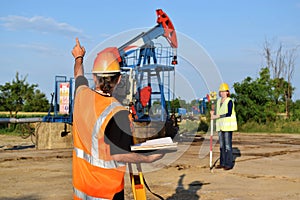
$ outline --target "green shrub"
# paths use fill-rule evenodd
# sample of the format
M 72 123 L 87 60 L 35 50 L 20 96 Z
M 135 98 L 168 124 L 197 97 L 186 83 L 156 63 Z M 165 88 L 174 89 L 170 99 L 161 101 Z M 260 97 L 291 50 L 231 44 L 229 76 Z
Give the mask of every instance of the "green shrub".
M 201 119 L 198 127 L 197 132 L 201 132 L 206 133 L 208 131 L 209 127 L 208 123 L 206 121 L 202 120 Z
M 295 121 L 279 120 L 275 121 L 277 122 L 262 123 L 260 124 L 256 122 L 248 122 L 239 126 L 239 132 L 262 132 L 281 133 L 300 133 L 300 121 Z
M 198 128 L 199 122 L 199 121 L 184 120 L 180 123 L 179 128 L 179 132 L 181 133 L 192 132 L 196 132 Z

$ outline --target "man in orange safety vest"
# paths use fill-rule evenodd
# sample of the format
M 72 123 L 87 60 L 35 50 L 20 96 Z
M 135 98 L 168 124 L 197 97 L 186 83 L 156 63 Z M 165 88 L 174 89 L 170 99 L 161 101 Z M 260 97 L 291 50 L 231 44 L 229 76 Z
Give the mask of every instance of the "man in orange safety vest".
M 86 52 L 84 47 L 80 45 L 78 38 L 76 38 L 76 44 L 72 50 L 72 54 L 75 59 L 74 69 L 75 87 L 75 94 L 73 118 L 73 140 L 74 144 L 73 157 L 73 183 L 74 199 L 124 199 L 124 175 L 126 168 L 126 163 L 142 163 L 140 162 L 150 163 L 162 158 L 164 154 L 156 154 L 146 155 L 130 152 L 130 146 L 133 145 L 133 140 L 129 118 L 129 111 L 118 102 L 112 95 L 113 90 L 120 81 L 121 77 L 120 72 L 120 67 L 116 52 L 117 48 L 108 48 L 98 53 L 97 57 L 95 58 L 92 72 L 95 85 L 94 89 L 89 88 L 87 79 L 84 77 L 83 60 Z

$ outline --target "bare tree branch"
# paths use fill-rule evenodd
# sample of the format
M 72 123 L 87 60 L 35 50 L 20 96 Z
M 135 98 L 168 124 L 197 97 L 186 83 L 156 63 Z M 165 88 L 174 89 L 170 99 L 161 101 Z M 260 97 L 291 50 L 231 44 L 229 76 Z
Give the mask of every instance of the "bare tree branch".
M 280 42 L 278 47 L 274 52 L 272 49 L 270 42 L 267 40 L 265 40 L 264 47 L 264 52 L 263 54 L 266 60 L 266 65 L 267 67 L 270 71 L 274 80 L 279 79 L 283 79 L 284 81 L 278 81 L 279 84 L 275 85 L 275 90 L 280 91 L 280 88 L 283 88 L 284 93 L 280 95 L 285 99 L 286 109 L 286 115 L 289 116 L 289 104 L 291 100 L 293 91 L 293 89 L 291 85 L 291 82 L 293 78 L 296 62 L 296 55 L 297 51 L 300 46 L 298 44 L 295 48 L 284 50 L 284 45 Z M 276 99 L 277 103 L 279 99 Z M 285 80 L 286 83 L 284 83 Z

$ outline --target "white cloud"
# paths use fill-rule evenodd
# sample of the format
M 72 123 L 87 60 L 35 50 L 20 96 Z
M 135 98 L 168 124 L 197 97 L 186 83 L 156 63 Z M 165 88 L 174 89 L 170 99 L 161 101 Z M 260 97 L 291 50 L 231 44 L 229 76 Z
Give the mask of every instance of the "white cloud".
M 61 56 L 62 54 L 63 53 L 56 51 L 58 50 L 50 47 L 48 46 L 50 45 L 36 44 L 20 44 L 16 45 L 12 45 L 15 47 L 19 49 L 29 49 L 34 51 L 38 53 L 47 54 L 45 55 Z
M 30 18 L 22 16 L 10 15 L 6 17 L 1 17 L 0 20 L 4 22 L 2 25 L 4 27 L 8 30 L 19 31 L 17 30 L 22 30 L 35 31 L 43 33 L 54 33 L 63 35 L 68 36 L 80 35 L 82 38 L 83 34 L 82 31 L 66 23 L 64 23 L 58 22 L 52 18 L 48 18 L 41 16 L 35 16 Z

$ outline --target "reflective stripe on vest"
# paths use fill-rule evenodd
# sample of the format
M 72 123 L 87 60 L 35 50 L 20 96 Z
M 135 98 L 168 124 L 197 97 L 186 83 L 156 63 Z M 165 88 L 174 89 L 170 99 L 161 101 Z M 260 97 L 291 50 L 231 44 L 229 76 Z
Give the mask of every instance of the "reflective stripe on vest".
M 73 191 L 75 195 L 79 198 L 83 200 L 108 200 L 110 199 L 100 198 L 90 196 L 79 190 L 75 188 L 73 188 Z
M 125 163 L 112 160 L 111 161 L 107 161 L 100 159 L 99 158 L 98 138 L 97 136 L 99 131 L 100 131 L 102 124 L 105 120 L 108 115 L 117 107 L 119 106 L 124 107 L 118 102 L 114 102 L 108 106 L 102 113 L 98 118 L 94 126 L 92 136 L 92 147 L 91 151 L 92 155 L 90 155 L 85 152 L 81 149 L 73 147 L 76 153 L 76 156 L 85 160 L 91 164 L 91 165 L 104 168 L 116 168 L 120 167 L 125 166 Z
M 98 158 L 99 156 L 98 139 L 98 133 L 100 130 L 102 125 L 106 118 L 115 108 L 119 106 L 124 107 L 118 102 L 113 102 L 104 110 L 98 118 L 94 126 L 92 134 L 92 147 L 91 151 L 92 157 Z
M 232 109 L 232 113 L 231 116 L 217 119 L 216 124 L 216 130 L 219 131 L 236 131 L 237 129 L 237 124 L 235 110 L 233 101 L 232 100 L 233 105 Z M 217 115 L 223 115 L 227 113 L 228 113 L 228 102 L 232 99 L 228 97 L 227 97 L 221 107 L 221 100 L 220 98 L 217 102 Z
M 101 160 L 103 159 L 98 159 L 86 153 L 82 150 L 78 148 L 74 148 L 76 156 L 79 158 L 83 159 L 92 165 L 95 166 L 108 169 L 118 168 L 119 167 L 125 166 L 125 163 L 119 162 L 113 160 L 109 161 Z

